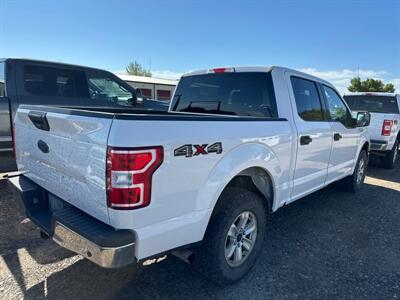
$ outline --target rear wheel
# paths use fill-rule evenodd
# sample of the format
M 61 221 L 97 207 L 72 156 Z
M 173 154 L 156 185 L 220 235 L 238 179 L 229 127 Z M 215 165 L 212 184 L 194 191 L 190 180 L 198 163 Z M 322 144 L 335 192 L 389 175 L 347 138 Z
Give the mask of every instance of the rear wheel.
M 355 193 L 361 190 L 364 184 L 368 162 L 368 156 L 365 150 L 362 150 L 358 158 L 356 166 L 352 175 L 346 178 L 345 179 L 345 183 L 347 187 L 348 190 L 354 193 Z
M 384 167 L 388 168 L 389 169 L 393 169 L 396 165 L 399 155 L 399 140 L 396 140 L 392 150 L 387 153 L 383 160 Z
M 203 245 L 196 250 L 193 265 L 208 278 L 218 285 L 225 285 L 233 283 L 243 277 L 253 266 L 260 252 L 265 235 L 266 229 L 266 211 L 262 199 L 255 194 L 246 190 L 235 188 L 229 188 L 224 192 L 219 201 L 222 201 L 211 219 L 206 234 Z

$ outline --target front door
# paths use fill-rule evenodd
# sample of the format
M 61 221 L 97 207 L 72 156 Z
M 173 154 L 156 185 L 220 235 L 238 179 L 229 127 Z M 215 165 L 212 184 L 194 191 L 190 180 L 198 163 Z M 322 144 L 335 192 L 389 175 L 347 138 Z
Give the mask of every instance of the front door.
M 357 152 L 360 134 L 360 130 L 364 130 L 364 128 L 355 128 L 351 122 L 352 116 L 350 111 L 336 91 L 332 88 L 325 85 L 321 85 L 322 92 L 326 105 L 333 133 L 333 141 L 332 152 L 330 158 L 328 170 L 327 184 L 351 174 L 354 165 L 357 158 Z
M 323 107 L 323 103 L 315 81 L 296 76 L 288 73 L 288 81 L 291 85 L 290 92 L 292 99 L 292 106 L 295 123 L 297 131 L 297 156 L 293 182 L 293 188 L 291 202 L 324 186 L 326 178 L 332 143 L 332 133 L 331 126 L 325 115 Z

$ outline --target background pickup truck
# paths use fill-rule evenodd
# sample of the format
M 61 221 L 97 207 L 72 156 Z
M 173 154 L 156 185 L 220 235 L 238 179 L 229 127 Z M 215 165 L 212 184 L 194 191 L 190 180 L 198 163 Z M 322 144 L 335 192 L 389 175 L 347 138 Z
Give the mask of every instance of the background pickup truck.
M 119 267 L 170 251 L 192 263 L 199 270 L 219 284 L 227 284 L 239 279 L 252 267 L 258 256 L 267 232 L 266 220 L 268 213 L 341 179 L 346 187 L 354 192 L 362 188 L 369 154 L 369 141 L 366 128 L 370 115 L 360 112 L 354 120 L 349 109 L 332 85 L 318 78 L 286 68 L 273 67 L 269 68 L 219 68 L 195 72 L 183 76 L 178 84 L 169 112 L 122 113 L 118 111 L 89 108 L 84 110 L 20 105 L 15 119 L 17 164 L 23 175 L 9 179 L 10 187 L 30 218 L 47 235 L 62 246 L 78 253 L 104 267 Z
M 400 95 L 389 93 L 355 93 L 343 96 L 350 107 L 356 115 L 358 111 L 366 111 L 370 112 L 371 118 L 371 122 L 369 128 L 371 143 L 371 153 L 381 157 L 383 165 L 392 170 L 395 166 L 399 156 L 398 154 L 400 145 Z
M 35 104 L 57 106 L 65 106 L 78 108 L 82 107 L 115 108 L 121 108 L 125 112 L 130 109 L 141 108 L 160 110 L 167 110 L 168 106 L 159 101 L 147 100 L 137 101 L 136 90 L 128 84 L 110 72 L 92 68 L 58 63 L 23 59 L 0 59 L 0 172 L 10 171 L 16 168 L 13 152 L 12 131 L 12 121 L 19 104 Z

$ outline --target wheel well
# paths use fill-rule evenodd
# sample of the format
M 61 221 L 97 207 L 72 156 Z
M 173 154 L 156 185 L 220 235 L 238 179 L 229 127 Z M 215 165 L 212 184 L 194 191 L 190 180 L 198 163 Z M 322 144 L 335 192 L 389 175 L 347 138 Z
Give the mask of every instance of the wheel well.
M 244 189 L 254 193 L 258 195 L 263 200 L 268 212 L 272 212 L 274 197 L 274 193 L 272 180 L 270 174 L 265 170 L 261 168 L 257 167 L 252 167 L 241 172 L 233 178 L 231 180 L 226 186 L 220 196 L 215 207 L 217 209 L 222 206 L 221 200 L 222 196 L 227 189 L 233 187 Z
M 368 156 L 369 154 L 369 142 L 365 142 L 361 150 L 361 151 L 365 150 Z

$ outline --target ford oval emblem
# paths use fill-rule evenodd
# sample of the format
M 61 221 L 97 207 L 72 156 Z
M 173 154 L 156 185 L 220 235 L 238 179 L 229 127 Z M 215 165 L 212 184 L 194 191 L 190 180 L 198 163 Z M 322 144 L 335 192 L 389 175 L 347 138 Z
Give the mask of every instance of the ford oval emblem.
M 49 147 L 47 143 L 42 140 L 39 140 L 37 145 L 38 145 L 39 150 L 44 153 L 48 153 L 49 151 Z

